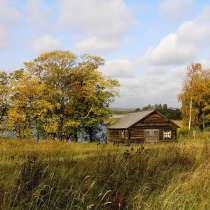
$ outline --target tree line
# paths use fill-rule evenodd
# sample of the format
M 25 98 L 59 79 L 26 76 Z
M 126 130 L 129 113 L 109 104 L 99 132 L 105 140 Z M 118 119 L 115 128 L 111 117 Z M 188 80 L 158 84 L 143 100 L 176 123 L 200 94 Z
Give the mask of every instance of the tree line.
M 24 68 L 9 73 L 2 71 L 0 73 L 0 132 L 10 132 L 18 138 L 36 137 L 37 141 L 41 138 L 48 138 L 67 139 L 72 138 L 77 139 L 78 132 L 83 132 L 89 136 L 90 141 L 94 140 L 94 135 L 100 130 L 102 125 L 106 122 L 110 113 L 110 104 L 118 93 L 119 84 L 117 80 L 113 80 L 109 78 L 105 78 L 102 74 L 99 69 L 104 63 L 103 59 L 96 56 L 84 55 L 79 57 L 68 51 L 55 51 L 42 54 L 33 60 L 29 62 L 24 63 Z
M 181 110 L 178 108 L 174 108 L 170 107 L 169 108 L 167 104 L 157 104 L 153 105 L 149 104 L 150 105 L 145 106 L 142 108 L 138 108 L 134 111 L 142 111 L 155 109 L 159 111 L 161 113 L 168 118 L 172 120 L 181 120 L 182 118 L 181 114 Z

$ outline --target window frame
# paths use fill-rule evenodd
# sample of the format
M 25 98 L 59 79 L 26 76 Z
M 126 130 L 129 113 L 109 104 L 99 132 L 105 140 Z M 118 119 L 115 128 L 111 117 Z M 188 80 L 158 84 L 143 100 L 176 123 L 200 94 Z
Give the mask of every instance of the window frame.
M 172 139 L 172 131 L 170 130 L 164 130 L 163 133 L 163 139 Z
M 120 130 L 120 135 L 121 139 L 125 139 L 125 130 Z

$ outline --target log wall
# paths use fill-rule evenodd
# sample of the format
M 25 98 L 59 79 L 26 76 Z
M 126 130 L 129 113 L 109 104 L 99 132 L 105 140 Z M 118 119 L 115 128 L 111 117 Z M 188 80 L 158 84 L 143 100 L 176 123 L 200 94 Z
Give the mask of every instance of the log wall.
M 169 121 L 168 119 L 161 115 L 157 113 L 152 113 L 152 114 L 141 120 L 129 128 L 127 129 L 109 129 L 109 133 L 108 137 L 109 141 L 114 142 L 123 142 L 128 143 L 126 142 L 135 143 L 144 143 L 145 139 L 144 135 L 145 129 L 158 129 L 159 131 L 159 142 L 163 142 L 167 141 L 171 142 L 176 140 L 177 136 L 176 128 L 174 124 Z M 164 138 L 163 133 L 170 131 L 171 131 L 171 138 Z M 122 137 L 122 131 L 126 132 L 124 137 Z

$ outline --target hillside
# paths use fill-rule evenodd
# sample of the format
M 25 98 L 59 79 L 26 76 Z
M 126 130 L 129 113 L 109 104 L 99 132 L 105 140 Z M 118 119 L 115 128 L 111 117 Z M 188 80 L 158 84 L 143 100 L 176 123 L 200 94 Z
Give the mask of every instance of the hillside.
M 32 209 L 41 210 L 70 209 L 74 210 L 81 209 L 155 209 L 210 209 L 210 166 L 209 162 L 210 154 L 210 145 L 204 140 L 210 137 L 207 133 L 189 144 L 190 139 L 186 139 L 185 143 L 148 145 L 143 148 L 138 145 L 131 148 L 123 146 L 117 147 L 112 145 L 80 144 L 76 143 L 68 144 L 64 142 L 49 141 L 37 144 L 31 140 L 25 141 L 1 140 L 0 149 L 0 162 L 1 166 L 0 177 L 0 209 L 5 210 L 13 209 L 21 210 Z

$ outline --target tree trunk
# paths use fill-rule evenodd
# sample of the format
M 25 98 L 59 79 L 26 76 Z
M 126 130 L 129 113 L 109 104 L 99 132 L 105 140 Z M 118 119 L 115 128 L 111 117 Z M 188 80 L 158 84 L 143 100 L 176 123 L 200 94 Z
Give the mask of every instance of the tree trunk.
M 64 132 L 64 128 L 63 130 L 64 126 L 64 111 L 65 107 L 64 102 L 64 98 L 62 98 L 61 101 L 60 116 L 61 114 L 60 121 L 58 128 L 58 135 L 57 135 L 59 140 L 63 140 Z
M 37 118 L 36 120 L 36 140 L 38 144 L 40 139 L 40 134 L 38 124 Z
M 88 133 L 90 142 L 92 143 L 94 141 L 93 136 L 93 132 L 91 128 L 88 128 Z
M 73 133 L 73 138 L 77 143 L 78 141 L 77 129 L 75 129 Z

